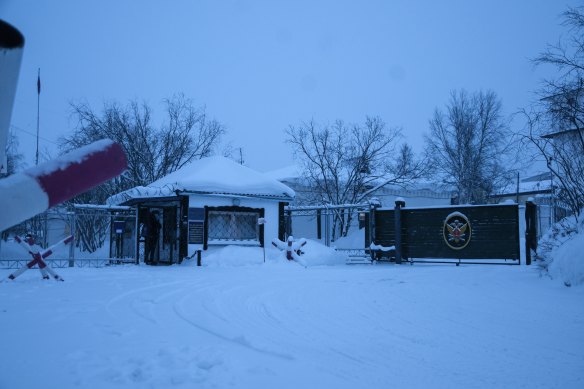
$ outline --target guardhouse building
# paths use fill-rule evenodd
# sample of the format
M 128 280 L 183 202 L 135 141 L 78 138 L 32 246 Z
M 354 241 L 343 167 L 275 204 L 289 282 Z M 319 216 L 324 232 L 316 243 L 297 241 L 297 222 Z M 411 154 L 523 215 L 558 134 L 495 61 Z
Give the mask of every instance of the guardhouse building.
M 146 186 L 138 186 L 108 198 L 108 205 L 126 205 L 136 208 L 139 227 L 136 231 L 135 241 L 137 245 L 138 261 L 144 261 L 144 245 L 148 239 L 144 237 L 151 214 L 156 215 L 158 231 L 147 231 L 156 234 L 155 257 L 157 263 L 169 264 L 182 262 L 185 257 L 191 257 L 199 250 L 205 250 L 214 245 L 240 245 L 261 246 L 277 237 L 283 240 L 285 229 L 283 219 L 285 206 L 294 200 L 295 192 L 287 186 L 276 180 L 224 157 L 210 157 L 195 161 L 168 175 Z

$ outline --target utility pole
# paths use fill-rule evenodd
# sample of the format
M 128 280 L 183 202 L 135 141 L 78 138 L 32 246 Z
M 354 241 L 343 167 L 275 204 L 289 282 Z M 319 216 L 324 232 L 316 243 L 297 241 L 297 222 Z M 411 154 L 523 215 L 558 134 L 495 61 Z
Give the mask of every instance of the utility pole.
M 41 89 L 40 72 L 40 68 L 38 68 L 37 87 L 37 124 L 36 145 L 36 149 L 35 166 L 37 166 L 39 161 L 39 142 L 40 112 L 40 95 Z
M 520 174 L 518 170 L 517 172 L 516 189 L 516 203 L 519 204 L 519 200 L 520 182 Z
M 549 157 L 548 163 L 548 167 L 550 171 L 550 191 L 551 189 L 550 196 L 551 194 L 550 203 L 550 227 L 552 227 L 556 221 L 555 218 L 555 199 L 554 178 L 554 172 L 552 168 L 553 157 Z
M 41 89 L 40 72 L 40 68 L 38 68 L 37 83 L 37 126 L 36 143 L 35 166 L 38 166 L 39 160 L 39 139 L 40 117 L 40 93 Z M 45 228 L 41 230 L 41 224 L 42 220 L 40 215 L 37 215 L 32 219 L 34 232 L 36 238 L 37 240 L 42 230 L 43 233 L 43 238 L 46 245 L 46 222 L 45 224 Z M 46 221 L 46 213 L 45 215 L 45 223 Z

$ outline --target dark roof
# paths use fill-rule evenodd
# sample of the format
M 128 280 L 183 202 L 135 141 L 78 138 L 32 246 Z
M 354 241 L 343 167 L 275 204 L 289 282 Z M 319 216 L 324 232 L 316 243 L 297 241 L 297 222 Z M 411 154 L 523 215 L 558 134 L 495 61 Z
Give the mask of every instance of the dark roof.
M 545 180 L 550 180 L 552 176 L 551 172 L 547 171 L 539 174 L 522 179 L 521 182 L 537 182 Z

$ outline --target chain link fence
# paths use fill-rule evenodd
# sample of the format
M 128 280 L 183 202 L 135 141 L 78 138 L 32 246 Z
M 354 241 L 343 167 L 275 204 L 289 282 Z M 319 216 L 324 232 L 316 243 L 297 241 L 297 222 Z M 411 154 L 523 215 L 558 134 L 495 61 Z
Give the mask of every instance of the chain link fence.
M 137 222 L 134 210 L 128 207 L 108 207 L 89 205 L 76 205 L 69 208 L 62 208 L 52 209 L 2 232 L 0 243 L 0 268 L 11 269 L 22 267 L 32 259 L 31 255 L 24 250 L 15 240 L 15 236 L 25 237 L 28 233 L 32 236 L 39 251 L 44 250 L 70 235 L 75 236 L 72 244 L 58 249 L 45 260 L 51 266 L 56 268 L 69 267 L 97 267 L 122 263 L 136 263 L 136 226 Z
M 363 253 L 365 249 L 365 216 L 369 211 L 370 207 L 369 204 L 357 204 L 355 205 L 333 206 L 316 206 L 312 207 L 298 206 L 292 206 L 286 207 L 286 222 L 288 235 L 292 235 L 296 238 L 304 238 L 318 241 L 327 246 L 351 253 Z M 346 234 L 342 233 L 341 230 L 345 230 Z

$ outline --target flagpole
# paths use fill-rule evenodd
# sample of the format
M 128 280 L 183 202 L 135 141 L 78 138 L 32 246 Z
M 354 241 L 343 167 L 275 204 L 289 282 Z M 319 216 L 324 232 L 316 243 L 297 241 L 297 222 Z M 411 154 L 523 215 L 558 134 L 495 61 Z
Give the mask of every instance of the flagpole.
M 38 68 L 37 89 L 37 124 L 36 145 L 36 151 L 35 166 L 38 165 L 39 159 L 39 132 L 40 120 L 39 122 L 40 114 L 40 92 L 41 88 L 40 75 L 40 68 Z

